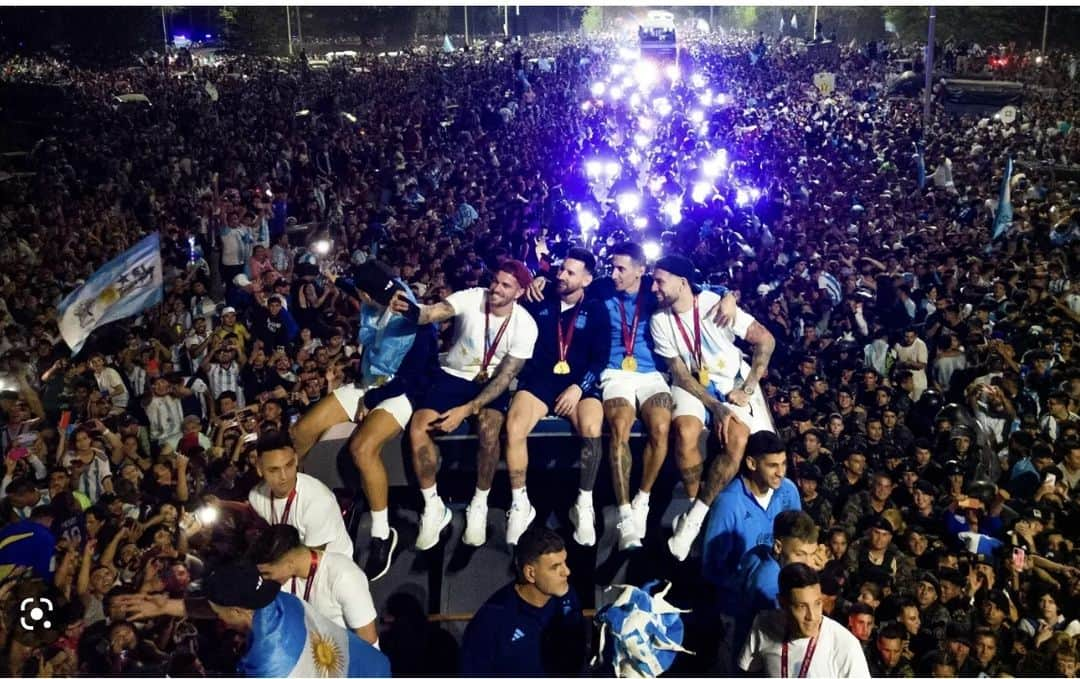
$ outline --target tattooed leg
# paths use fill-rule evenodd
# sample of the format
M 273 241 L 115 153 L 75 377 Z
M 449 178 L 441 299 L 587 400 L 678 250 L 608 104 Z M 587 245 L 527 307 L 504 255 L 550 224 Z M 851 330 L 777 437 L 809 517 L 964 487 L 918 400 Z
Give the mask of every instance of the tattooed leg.
M 692 499 L 698 497 L 703 469 L 703 459 L 699 443 L 701 433 L 705 426 L 697 417 L 685 415 L 674 419 L 676 461 L 688 497 Z
M 427 489 L 435 484 L 439 457 L 438 448 L 428 430 L 439 415 L 437 411 L 425 409 L 416 412 L 413 417 L 409 429 L 414 469 L 419 481 L 421 489 Z
M 652 487 L 659 475 L 668 451 L 672 411 L 674 406 L 672 396 L 668 393 L 659 393 L 650 398 L 642 405 L 642 418 L 648 432 L 648 437 L 644 453 L 644 465 L 640 489 L 645 492 L 651 492 Z
M 724 450 L 712 460 L 700 499 L 709 506 L 716 497 L 731 481 L 738 472 L 744 455 L 749 435 L 749 427 L 734 416 L 728 418 L 724 425 Z
M 629 446 L 629 438 L 635 415 L 633 406 L 628 400 L 620 398 L 604 402 L 604 410 L 611 429 L 611 438 L 610 463 L 617 504 L 621 505 L 630 504 L 630 493 L 629 489 L 630 473 L 632 461 Z
M 483 409 L 478 418 L 479 428 L 478 437 L 479 441 L 478 452 L 477 488 L 481 490 L 490 490 L 500 456 L 500 435 L 505 416 L 500 412 L 490 409 Z

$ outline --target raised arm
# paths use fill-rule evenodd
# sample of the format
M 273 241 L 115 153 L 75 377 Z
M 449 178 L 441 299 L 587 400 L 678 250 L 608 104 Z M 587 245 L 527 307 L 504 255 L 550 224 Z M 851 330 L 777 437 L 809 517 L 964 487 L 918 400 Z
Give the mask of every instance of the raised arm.
M 432 305 L 414 305 L 403 292 L 399 290 L 395 293 L 389 305 L 392 311 L 408 316 L 411 310 L 415 308 L 419 308 L 418 324 L 423 325 L 442 322 L 452 319 L 456 314 L 454 308 L 449 302 L 444 300 Z

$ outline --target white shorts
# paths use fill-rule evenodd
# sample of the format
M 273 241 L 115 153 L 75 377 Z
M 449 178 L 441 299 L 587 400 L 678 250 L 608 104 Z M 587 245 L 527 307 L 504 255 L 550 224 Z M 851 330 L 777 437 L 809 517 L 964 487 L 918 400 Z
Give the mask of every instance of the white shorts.
M 402 394 L 380 402 L 373 410 L 383 410 L 391 414 L 402 429 L 405 429 L 413 413 L 412 405 L 406 395 Z M 337 388 L 333 393 L 351 421 L 354 417 L 367 390 L 350 383 Z
M 671 390 L 663 375 L 657 371 L 646 373 L 631 372 L 618 369 L 606 369 L 601 373 L 600 380 L 603 401 L 607 402 L 614 399 L 626 399 L 632 406 L 639 407 L 657 394 L 670 394 Z
M 770 431 L 775 433 L 775 429 L 761 390 L 757 389 L 746 406 L 739 406 L 730 402 L 724 403 L 740 421 L 747 425 L 751 435 L 760 431 Z M 706 409 L 702 401 L 692 394 L 679 386 L 673 386 L 671 390 L 674 404 L 673 419 L 683 416 L 691 416 L 696 418 L 706 425 L 710 425 L 711 415 Z

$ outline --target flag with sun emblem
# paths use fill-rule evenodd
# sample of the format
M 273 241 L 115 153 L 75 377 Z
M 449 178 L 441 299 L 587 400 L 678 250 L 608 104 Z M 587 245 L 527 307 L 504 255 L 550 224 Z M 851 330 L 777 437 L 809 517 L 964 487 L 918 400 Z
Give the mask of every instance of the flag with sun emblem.
M 248 651 L 240 662 L 238 669 L 245 677 L 390 677 L 389 661 L 385 655 L 352 632 L 334 623 L 299 598 L 286 592 L 280 592 L 271 604 L 255 611 L 253 619 Z
M 163 270 L 160 252 L 159 235 L 155 232 L 96 271 L 84 284 L 69 295 L 58 305 L 59 328 L 63 338 L 74 352 L 78 352 L 93 330 L 108 323 L 132 316 L 160 302 L 163 296 Z

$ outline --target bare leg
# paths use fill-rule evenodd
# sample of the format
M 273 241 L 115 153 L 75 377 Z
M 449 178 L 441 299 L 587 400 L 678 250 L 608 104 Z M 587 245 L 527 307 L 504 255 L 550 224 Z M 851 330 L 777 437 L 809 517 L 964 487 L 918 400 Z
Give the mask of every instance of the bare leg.
M 350 452 L 357 467 L 361 474 L 364 493 L 372 511 L 381 511 L 388 507 L 388 483 L 386 470 L 380 455 L 384 444 L 402 431 L 397 421 L 390 413 L 383 410 L 374 410 L 368 414 L 350 440 Z
M 580 460 L 580 470 L 579 489 L 583 491 L 593 491 L 598 474 L 602 456 L 602 439 L 603 405 L 598 399 L 588 398 L 580 401 L 575 411 L 570 418 L 575 429 L 582 438 L 582 446 Z
M 703 423 L 695 416 L 681 416 L 674 419 L 674 425 L 676 448 L 676 462 L 682 478 L 683 484 L 689 498 L 697 498 L 699 491 L 704 465 L 699 443 L 701 433 L 704 427 Z
M 322 399 L 291 428 L 289 432 L 293 442 L 293 446 L 298 456 L 301 461 L 324 433 L 334 425 L 352 421 L 356 413 L 347 413 L 336 397 L 329 395 Z
M 706 504 L 711 505 L 716 496 L 726 487 L 738 472 L 744 455 L 749 435 L 749 427 L 733 416 L 726 419 L 723 431 L 724 451 L 713 459 L 700 498 Z
M 673 404 L 672 396 L 667 393 L 661 393 L 653 396 L 642 405 L 642 418 L 648 430 L 648 438 L 644 456 L 644 466 L 640 489 L 645 492 L 650 492 L 653 485 L 658 477 L 667 454 Z
M 630 503 L 630 494 L 629 485 L 632 460 L 629 447 L 630 432 L 635 418 L 635 412 L 632 404 L 626 399 L 618 398 L 604 402 L 604 409 L 611 431 L 611 441 L 610 462 L 617 505 L 625 505 Z
M 409 429 L 414 469 L 419 481 L 421 489 L 431 488 L 435 484 L 439 458 L 438 448 L 430 434 L 429 430 L 432 424 L 439 416 L 439 412 L 429 409 L 424 409 L 414 413 Z
M 500 435 L 505 418 L 504 414 L 494 409 L 486 408 L 480 411 L 478 418 L 478 434 L 477 489 L 484 491 L 490 490 L 496 470 L 501 451 L 500 442 Z
M 528 462 L 527 438 L 541 418 L 545 416 L 548 410 L 546 405 L 532 394 L 525 391 L 518 391 L 514 396 L 506 420 L 506 457 L 511 486 L 512 489 L 525 488 Z

